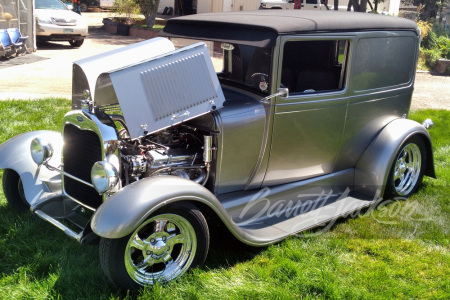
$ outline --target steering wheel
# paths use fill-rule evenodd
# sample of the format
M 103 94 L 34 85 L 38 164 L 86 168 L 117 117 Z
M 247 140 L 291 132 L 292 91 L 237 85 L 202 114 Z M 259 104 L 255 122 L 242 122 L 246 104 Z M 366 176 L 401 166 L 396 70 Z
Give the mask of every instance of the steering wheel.
M 268 85 L 269 75 L 264 73 L 255 73 L 251 75 L 250 80 L 251 85 L 257 87 L 262 91 L 266 91 L 268 87 Z

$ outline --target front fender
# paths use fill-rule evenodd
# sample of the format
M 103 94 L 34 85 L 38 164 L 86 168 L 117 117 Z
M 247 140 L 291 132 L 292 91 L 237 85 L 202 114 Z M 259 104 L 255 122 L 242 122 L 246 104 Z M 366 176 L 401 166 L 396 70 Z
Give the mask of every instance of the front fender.
M 143 179 L 129 185 L 111 197 L 100 206 L 95 213 L 91 221 L 91 229 L 98 235 L 107 238 L 120 238 L 132 233 L 133 230 L 153 213 L 165 205 L 179 201 L 194 201 L 204 203 L 213 209 L 232 232 L 238 235 L 243 235 L 239 228 L 232 222 L 225 210 L 216 197 L 208 190 L 204 187 L 194 182 L 180 177 L 172 176 L 157 176 Z
M 18 173 L 21 179 L 24 189 L 25 197 L 27 201 L 31 206 L 41 198 L 45 193 L 61 191 L 61 175 L 57 172 L 48 170 L 45 166 L 38 167 L 32 159 L 30 151 L 30 145 L 32 140 L 37 137 L 47 139 L 52 144 L 54 151 L 53 156 L 48 163 L 53 166 L 59 166 L 61 162 L 61 156 L 63 140 L 60 132 L 50 131 L 34 131 L 21 134 L 12 138 L 0 145 L 0 169 L 11 169 Z
M 382 130 L 371 143 L 362 156 L 356 165 L 355 172 L 355 190 L 364 194 L 370 197 L 379 196 L 383 195 L 390 170 L 396 155 L 403 143 L 410 137 L 414 135 L 421 135 L 427 149 L 427 164 L 425 167 L 425 175 L 435 178 L 434 164 L 432 144 L 430 136 L 427 130 L 420 124 L 414 121 L 406 119 L 396 119 L 383 128 Z

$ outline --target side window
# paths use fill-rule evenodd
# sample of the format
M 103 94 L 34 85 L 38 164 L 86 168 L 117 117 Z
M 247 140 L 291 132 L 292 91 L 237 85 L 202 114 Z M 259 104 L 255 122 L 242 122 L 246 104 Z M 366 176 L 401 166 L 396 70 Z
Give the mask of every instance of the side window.
M 343 40 L 321 40 L 319 41 L 289 41 L 284 46 L 281 79 L 281 87 L 287 87 L 291 93 L 314 93 L 327 92 L 341 90 L 344 88 L 346 66 L 349 46 L 349 41 Z
M 411 81 L 414 73 L 414 65 L 417 46 L 415 39 L 411 37 L 387 37 L 385 38 L 379 38 L 361 39 L 358 43 L 354 62 L 352 86 L 357 91 L 388 87 L 407 83 Z

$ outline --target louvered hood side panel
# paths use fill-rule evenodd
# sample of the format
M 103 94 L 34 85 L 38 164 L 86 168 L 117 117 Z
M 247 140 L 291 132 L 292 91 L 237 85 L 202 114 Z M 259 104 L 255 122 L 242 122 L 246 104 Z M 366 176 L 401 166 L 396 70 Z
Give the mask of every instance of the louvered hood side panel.
M 124 115 L 131 137 L 135 138 L 144 135 L 144 130 L 150 133 L 179 123 L 222 107 L 225 99 L 216 74 L 206 45 L 201 42 L 192 46 L 171 52 L 152 61 L 147 62 L 109 74 L 113 86 Z

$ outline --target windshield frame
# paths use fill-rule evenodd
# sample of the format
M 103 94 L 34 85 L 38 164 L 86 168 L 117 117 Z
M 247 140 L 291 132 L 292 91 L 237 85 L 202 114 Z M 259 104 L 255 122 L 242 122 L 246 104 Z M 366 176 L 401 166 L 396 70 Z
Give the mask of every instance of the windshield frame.
M 204 42 L 207 46 L 220 83 L 243 89 L 264 96 L 270 94 L 272 81 L 271 81 L 273 72 L 272 67 L 275 47 L 259 47 L 252 45 L 226 42 L 219 40 L 204 40 L 182 37 L 170 37 L 170 39 L 177 49 L 183 47 L 200 42 Z

